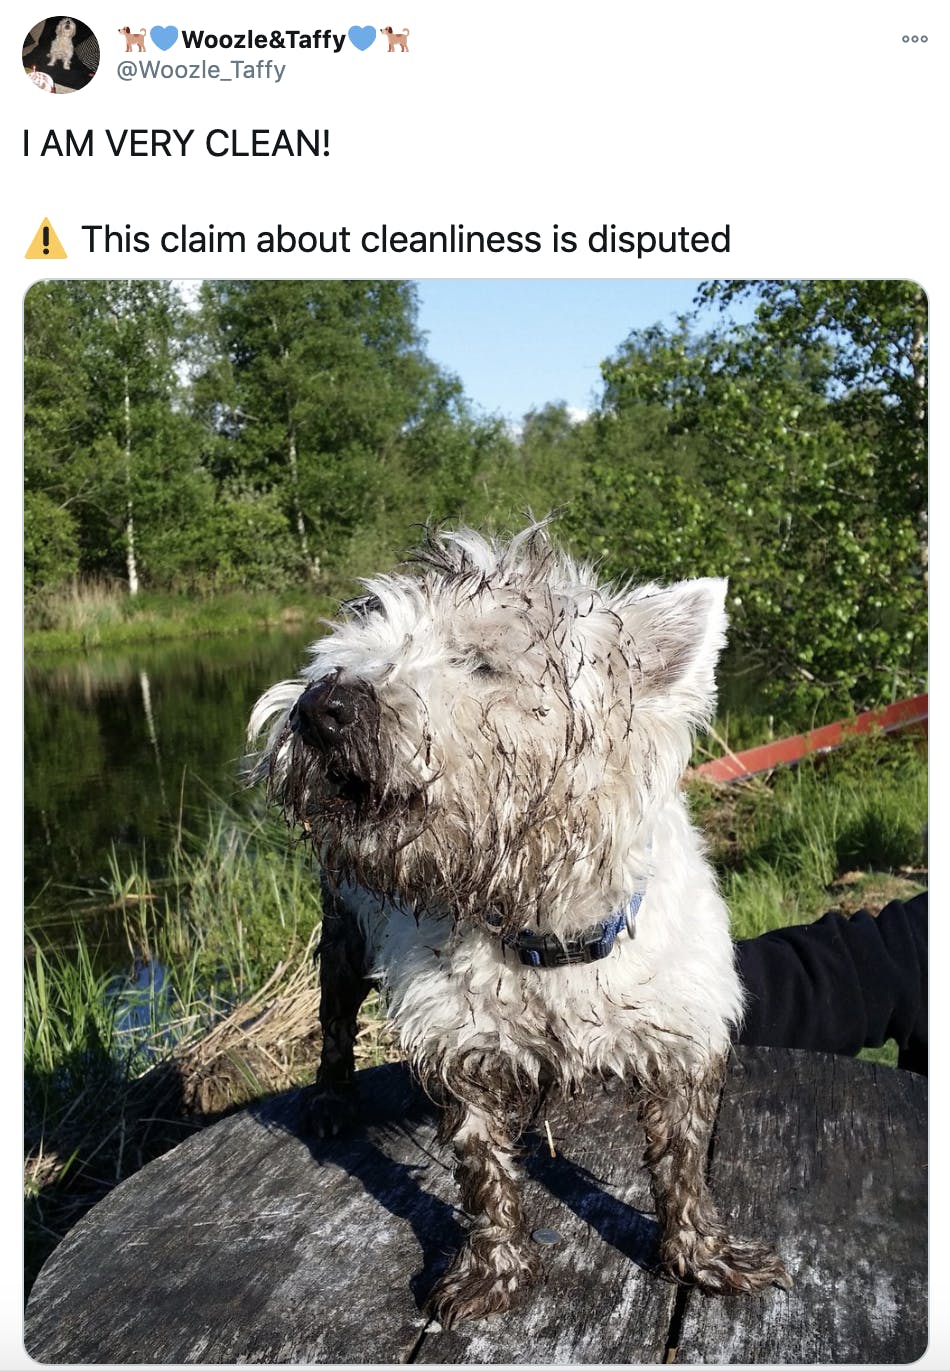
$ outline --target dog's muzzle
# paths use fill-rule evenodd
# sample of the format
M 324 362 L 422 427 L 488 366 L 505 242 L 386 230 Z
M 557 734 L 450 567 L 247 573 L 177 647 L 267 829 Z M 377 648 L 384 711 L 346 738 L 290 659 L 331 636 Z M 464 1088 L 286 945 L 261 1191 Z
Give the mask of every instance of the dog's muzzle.
M 305 744 L 324 753 L 349 753 L 357 736 L 370 737 L 375 734 L 378 725 L 379 707 L 375 692 L 371 686 L 363 682 L 342 683 L 338 672 L 318 682 L 303 692 L 292 709 L 288 723 Z
M 397 812 L 409 812 L 414 804 L 415 789 L 396 784 L 383 749 L 381 723 L 382 705 L 374 686 L 361 680 L 347 680 L 339 668 L 308 687 L 297 700 L 288 717 L 287 727 L 292 743 L 282 797 L 286 808 L 312 823 L 321 814 L 329 820 L 352 823 L 370 819 L 376 823 Z

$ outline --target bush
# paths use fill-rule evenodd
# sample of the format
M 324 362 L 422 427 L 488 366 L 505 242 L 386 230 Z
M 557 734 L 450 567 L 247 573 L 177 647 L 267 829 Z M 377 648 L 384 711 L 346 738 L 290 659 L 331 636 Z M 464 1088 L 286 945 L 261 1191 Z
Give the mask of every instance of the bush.
M 79 550 L 75 523 L 69 511 L 60 507 L 44 492 L 27 490 L 24 502 L 24 565 L 25 593 L 29 598 L 44 590 L 57 589 L 75 575 L 79 564 Z

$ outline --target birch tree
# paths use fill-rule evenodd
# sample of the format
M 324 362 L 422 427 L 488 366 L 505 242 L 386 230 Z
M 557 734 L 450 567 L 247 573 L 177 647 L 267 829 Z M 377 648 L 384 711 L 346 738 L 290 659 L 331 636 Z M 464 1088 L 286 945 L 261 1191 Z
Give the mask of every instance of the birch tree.
M 202 480 L 195 455 L 197 450 L 181 400 L 181 301 L 170 283 L 142 281 L 46 283 L 29 291 L 26 306 L 26 409 L 25 442 L 27 491 L 48 510 L 52 507 L 68 518 L 77 546 L 71 568 L 123 579 L 131 596 L 138 594 L 145 572 L 152 581 L 162 578 L 168 563 L 179 559 L 183 509 L 200 518 Z

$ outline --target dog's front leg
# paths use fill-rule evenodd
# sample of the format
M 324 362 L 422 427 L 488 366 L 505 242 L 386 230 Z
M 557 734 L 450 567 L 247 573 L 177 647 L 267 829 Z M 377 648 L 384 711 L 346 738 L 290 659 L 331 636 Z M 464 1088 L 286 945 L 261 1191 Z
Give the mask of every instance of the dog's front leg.
M 478 1317 L 508 1309 L 519 1290 L 536 1279 L 540 1268 L 537 1252 L 530 1239 L 513 1146 L 531 1111 L 534 1097 L 497 1062 L 479 1057 L 482 1065 L 473 1072 L 471 1054 L 459 1074 L 459 1085 L 463 1076 L 466 1099 L 452 1099 L 438 1132 L 442 1141 L 452 1140 L 457 1160 L 455 1175 L 470 1228 L 464 1245 L 429 1297 L 428 1310 L 447 1329 L 458 1320 Z M 485 1090 L 479 1093 L 478 1080 L 484 1071 Z M 505 1090 L 505 1080 L 510 1080 L 512 1091 Z
M 355 916 L 347 910 L 342 900 L 324 884 L 323 889 L 323 920 L 319 947 L 320 969 L 320 1002 L 319 1015 L 322 1033 L 321 1055 L 315 1083 L 306 1096 L 305 1109 L 311 1127 L 320 1137 L 336 1134 L 356 1122 L 357 1100 L 353 1081 L 358 1011 L 373 985 L 365 975 L 366 959 L 365 943 Z
M 651 1171 L 652 1188 L 662 1231 L 661 1262 L 674 1277 L 695 1281 L 703 1289 L 714 1294 L 732 1290 L 753 1292 L 775 1283 L 789 1288 L 791 1281 L 779 1256 L 765 1244 L 731 1236 L 712 1199 L 706 1181 L 708 1149 L 724 1077 L 725 1063 L 718 1059 L 705 1070 L 688 1074 L 673 1082 L 662 1081 L 643 1092 L 638 1106 L 647 1141 L 645 1159 Z

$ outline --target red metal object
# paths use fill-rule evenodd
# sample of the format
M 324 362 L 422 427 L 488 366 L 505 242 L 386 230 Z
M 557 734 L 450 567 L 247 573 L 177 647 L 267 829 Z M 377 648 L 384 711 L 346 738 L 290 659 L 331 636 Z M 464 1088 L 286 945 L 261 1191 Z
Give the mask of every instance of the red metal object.
M 928 718 L 928 697 L 927 693 L 893 704 L 885 709 L 866 712 L 853 719 L 832 724 L 795 736 L 707 762 L 692 770 L 691 775 L 719 782 L 737 781 L 782 765 L 798 762 L 807 756 L 830 751 L 854 736 L 876 729 L 889 732 L 917 725 L 926 725 Z

